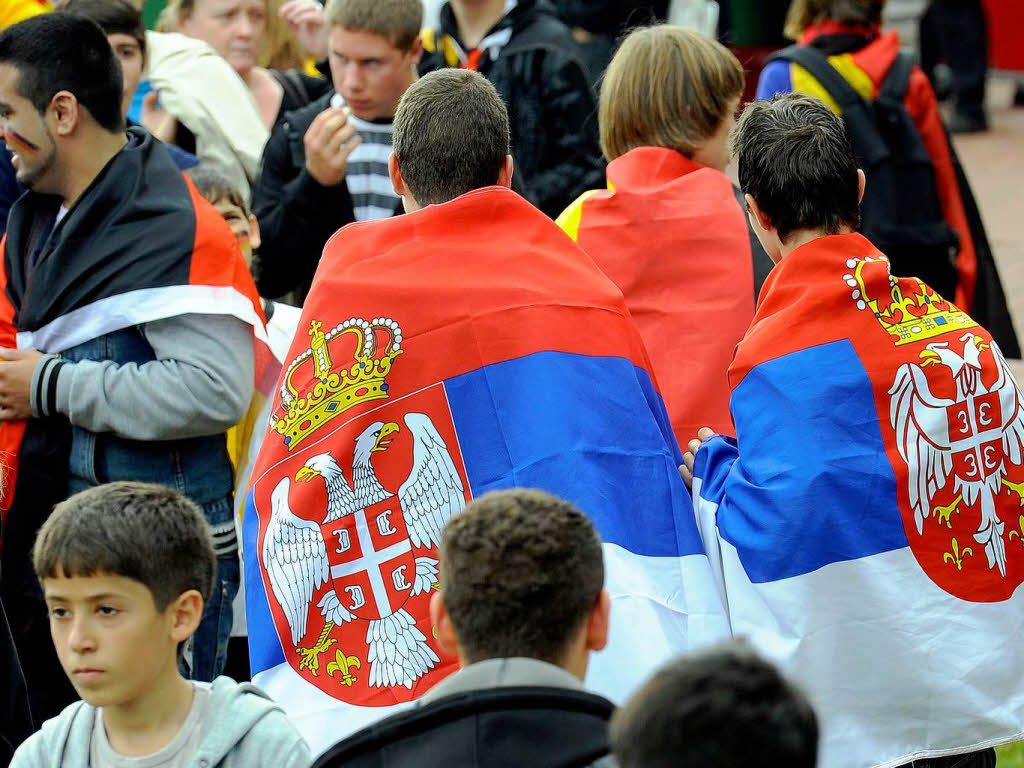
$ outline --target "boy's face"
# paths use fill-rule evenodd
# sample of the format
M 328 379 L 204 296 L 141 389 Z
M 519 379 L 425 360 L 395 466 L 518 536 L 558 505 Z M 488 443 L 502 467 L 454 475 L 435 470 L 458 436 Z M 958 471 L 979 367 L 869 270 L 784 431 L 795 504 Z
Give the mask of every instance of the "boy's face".
M 126 115 L 130 107 L 132 98 L 140 82 L 144 66 L 144 59 L 140 43 L 135 37 L 122 33 L 110 33 L 106 37 L 122 67 L 123 81 L 122 113 Z
M 251 265 L 252 252 L 260 246 L 258 223 L 255 217 L 240 207 L 229 199 L 225 198 L 213 203 L 215 208 L 230 226 L 238 242 L 247 263 Z
M 355 116 L 364 120 L 386 119 L 394 116 L 399 100 L 415 78 L 415 68 L 423 50 L 418 37 L 408 50 L 398 48 L 386 37 L 368 31 L 332 26 L 329 32 L 329 65 L 336 90 L 340 93 Z
M 168 673 L 168 665 L 176 669 L 176 613 L 173 601 L 163 613 L 157 610 L 152 594 L 142 583 L 128 577 L 104 575 L 45 578 L 43 582 L 53 641 L 62 666 L 81 698 L 93 706 L 118 706 L 134 701 L 151 689 L 156 681 Z

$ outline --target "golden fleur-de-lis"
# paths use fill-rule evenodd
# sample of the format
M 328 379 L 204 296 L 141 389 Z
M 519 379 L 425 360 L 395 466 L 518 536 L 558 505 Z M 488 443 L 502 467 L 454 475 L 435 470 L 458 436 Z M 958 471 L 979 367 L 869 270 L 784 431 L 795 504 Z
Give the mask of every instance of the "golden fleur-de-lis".
M 1011 530 L 1008 535 L 1008 539 L 1011 540 L 1015 537 L 1017 537 L 1024 547 L 1024 515 L 1020 515 L 1018 520 L 1019 530 Z
M 951 547 L 952 551 L 944 553 L 943 562 L 948 562 L 954 564 L 959 572 L 963 567 L 963 559 L 968 556 L 973 556 L 973 550 L 969 547 L 965 547 L 961 550 L 957 540 L 954 536 L 951 541 Z
M 1007 492 L 1016 493 L 1019 499 L 1019 506 L 1024 506 L 1024 483 L 1013 483 L 1004 478 L 1001 483 L 1009 490 Z
M 328 675 L 334 677 L 335 673 L 340 673 L 339 683 L 351 687 L 358 678 L 351 671 L 355 669 L 361 669 L 361 662 L 359 658 L 355 656 L 347 656 L 341 651 L 337 649 L 335 660 L 328 663 L 326 669 Z

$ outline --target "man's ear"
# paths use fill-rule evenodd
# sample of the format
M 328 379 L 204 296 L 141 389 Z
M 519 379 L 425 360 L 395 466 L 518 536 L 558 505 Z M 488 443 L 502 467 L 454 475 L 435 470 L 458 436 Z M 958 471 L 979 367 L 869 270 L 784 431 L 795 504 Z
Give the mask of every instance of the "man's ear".
M 431 597 L 429 608 L 432 626 L 436 633 L 436 638 L 440 649 L 447 655 L 453 657 L 457 657 L 457 637 L 451 619 L 444 602 L 442 592 L 435 591 Z
M 495 185 L 507 188 L 511 188 L 514 169 L 514 164 L 512 155 L 506 155 L 506 157 L 503 165 Z
M 183 642 L 193 635 L 198 628 L 202 617 L 204 606 L 204 601 L 200 593 L 196 590 L 188 590 L 172 601 L 164 612 L 169 615 L 171 622 L 171 639 L 176 643 Z
M 57 135 L 64 136 L 70 135 L 78 127 L 81 116 L 80 105 L 76 97 L 68 91 L 59 91 L 51 98 L 50 108 L 55 124 L 54 131 Z
M 589 651 L 602 651 L 607 644 L 610 627 L 610 616 L 611 610 L 610 595 L 606 589 L 602 588 L 587 620 L 586 635 L 586 644 Z
M 398 163 L 395 153 L 393 151 L 389 154 L 388 161 L 388 171 L 395 193 L 400 197 L 404 197 L 409 194 L 400 169 Z
M 423 45 L 421 36 L 417 36 L 408 49 L 407 53 L 412 59 L 414 64 L 418 65 L 422 57 L 423 51 Z
M 857 169 L 858 181 L 858 204 L 862 202 L 866 187 L 866 176 L 862 169 Z

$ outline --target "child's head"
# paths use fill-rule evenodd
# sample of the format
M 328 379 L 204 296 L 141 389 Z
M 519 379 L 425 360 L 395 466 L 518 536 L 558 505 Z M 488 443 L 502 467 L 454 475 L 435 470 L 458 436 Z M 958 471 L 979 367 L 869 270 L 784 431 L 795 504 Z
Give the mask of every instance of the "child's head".
M 732 137 L 733 151 L 737 159 L 739 180 L 754 230 L 769 256 L 778 262 L 783 248 L 795 233 L 809 233 L 815 236 L 833 235 L 854 230 L 860 225 L 859 203 L 864 189 L 864 174 L 858 169 L 855 154 L 842 120 L 817 98 L 797 93 L 778 95 L 770 101 L 754 101 L 745 108 Z
M 62 665 L 82 699 L 96 706 L 116 705 L 131 701 L 152 688 L 154 682 L 177 673 L 178 648 L 195 632 L 215 580 L 216 562 L 209 527 L 198 507 L 178 492 L 160 485 L 120 482 L 85 490 L 60 503 L 40 529 L 33 551 L 34 566 L 44 590 L 53 640 Z
M 876 26 L 881 24 L 886 0 L 792 0 L 786 16 L 785 34 L 792 39 L 797 40 L 810 25 L 824 21 L 830 21 L 857 26 Z
M 260 246 L 260 232 L 257 219 L 250 211 L 241 192 L 221 173 L 213 169 L 196 166 L 187 172 L 201 196 L 213 205 L 230 226 L 237 239 L 247 264 L 251 266 L 252 254 Z
M 705 165 L 723 170 L 728 163 L 728 137 L 744 86 L 745 79 L 742 67 L 734 56 L 721 44 L 698 33 L 679 27 L 661 25 L 634 30 L 623 42 L 607 68 L 601 88 L 599 114 L 601 147 L 609 162 L 637 147 L 656 146 L 675 150 Z

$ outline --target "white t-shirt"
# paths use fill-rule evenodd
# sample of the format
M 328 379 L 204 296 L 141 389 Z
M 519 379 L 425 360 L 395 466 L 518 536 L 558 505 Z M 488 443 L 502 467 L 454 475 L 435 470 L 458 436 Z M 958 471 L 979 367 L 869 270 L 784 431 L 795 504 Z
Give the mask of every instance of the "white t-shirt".
M 126 757 L 116 752 L 110 744 L 103 723 L 103 709 L 99 708 L 96 714 L 90 748 L 90 768 L 186 768 L 191 765 L 200 746 L 201 726 L 210 696 L 209 685 L 193 683 L 194 694 L 191 708 L 179 732 L 171 742 L 154 754 L 140 757 Z

